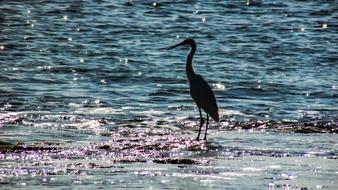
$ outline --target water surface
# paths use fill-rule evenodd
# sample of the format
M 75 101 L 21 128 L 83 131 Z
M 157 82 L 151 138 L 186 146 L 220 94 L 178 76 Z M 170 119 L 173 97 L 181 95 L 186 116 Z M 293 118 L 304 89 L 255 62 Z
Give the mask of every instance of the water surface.
M 308 2 L 295 0 L 287 1 L 133 1 L 47 1 L 41 0 L 25 2 L 4 0 L 0 2 L 0 183 L 4 188 L 13 189 L 17 188 L 34 189 L 38 187 L 59 189 L 70 188 L 130 188 L 147 187 L 155 189 L 175 189 L 185 187 L 200 189 L 210 188 L 223 189 L 320 189 L 337 189 L 337 130 L 338 102 L 337 51 L 338 7 L 335 1 Z M 194 60 L 194 69 L 208 81 L 215 93 L 220 111 L 221 123 L 212 122 L 208 142 L 194 140 L 198 129 L 198 111 L 191 99 L 185 74 L 185 61 L 188 49 L 184 48 L 167 51 L 161 50 L 188 38 L 194 38 L 197 42 L 197 50 Z

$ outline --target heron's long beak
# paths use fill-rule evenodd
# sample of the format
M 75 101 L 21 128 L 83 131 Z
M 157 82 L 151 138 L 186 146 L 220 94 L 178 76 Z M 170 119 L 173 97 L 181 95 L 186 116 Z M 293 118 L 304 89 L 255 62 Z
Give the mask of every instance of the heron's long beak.
M 166 49 L 169 50 L 175 48 L 179 46 L 185 45 L 185 43 L 183 42 L 180 43 L 175 45 L 168 48 Z

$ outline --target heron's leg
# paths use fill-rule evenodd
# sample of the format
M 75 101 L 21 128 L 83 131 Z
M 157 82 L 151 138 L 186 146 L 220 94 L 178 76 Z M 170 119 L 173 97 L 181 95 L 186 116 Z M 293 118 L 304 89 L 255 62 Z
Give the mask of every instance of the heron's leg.
M 201 130 L 202 127 L 204 122 L 202 114 L 201 109 L 198 107 L 200 115 L 200 126 L 197 138 L 195 139 L 198 141 L 200 136 Z
M 205 133 L 204 140 L 208 140 L 207 139 L 206 136 L 207 138 L 207 133 L 209 121 L 209 116 L 207 113 L 207 119 Z

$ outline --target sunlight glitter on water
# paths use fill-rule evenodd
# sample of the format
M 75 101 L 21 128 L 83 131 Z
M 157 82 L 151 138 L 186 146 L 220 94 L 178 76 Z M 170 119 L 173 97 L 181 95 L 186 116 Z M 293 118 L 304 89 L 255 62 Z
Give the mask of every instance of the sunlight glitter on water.
M 216 84 L 212 84 L 213 89 L 218 90 L 224 90 L 225 88 L 225 86 L 223 84 L 219 83 L 214 83 Z
M 328 28 L 328 24 L 326 23 L 325 22 L 322 26 L 323 30 L 324 29 Z

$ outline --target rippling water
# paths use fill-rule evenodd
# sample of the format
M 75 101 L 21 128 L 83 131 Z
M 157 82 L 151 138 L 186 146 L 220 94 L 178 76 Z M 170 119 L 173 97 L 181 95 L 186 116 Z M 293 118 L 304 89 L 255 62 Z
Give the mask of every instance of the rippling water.
M 0 184 L 9 188 L 19 188 L 23 186 L 33 189 L 41 185 L 61 189 L 71 185 L 75 188 L 121 188 L 125 187 L 180 188 L 258 189 L 311 188 L 337 189 L 337 171 L 338 65 L 337 36 L 338 26 L 338 3 L 334 1 L 236 1 L 110 1 L 106 0 L 56 1 L 16 1 L 2 0 L 0 6 Z M 199 121 L 198 112 L 190 97 L 185 72 L 185 59 L 189 50 L 184 48 L 167 51 L 161 49 L 182 41 L 188 37 L 197 40 L 197 52 L 194 59 L 194 67 L 211 85 L 217 97 L 221 118 L 220 124 L 212 123 L 208 142 L 197 142 L 192 140 L 196 135 Z

